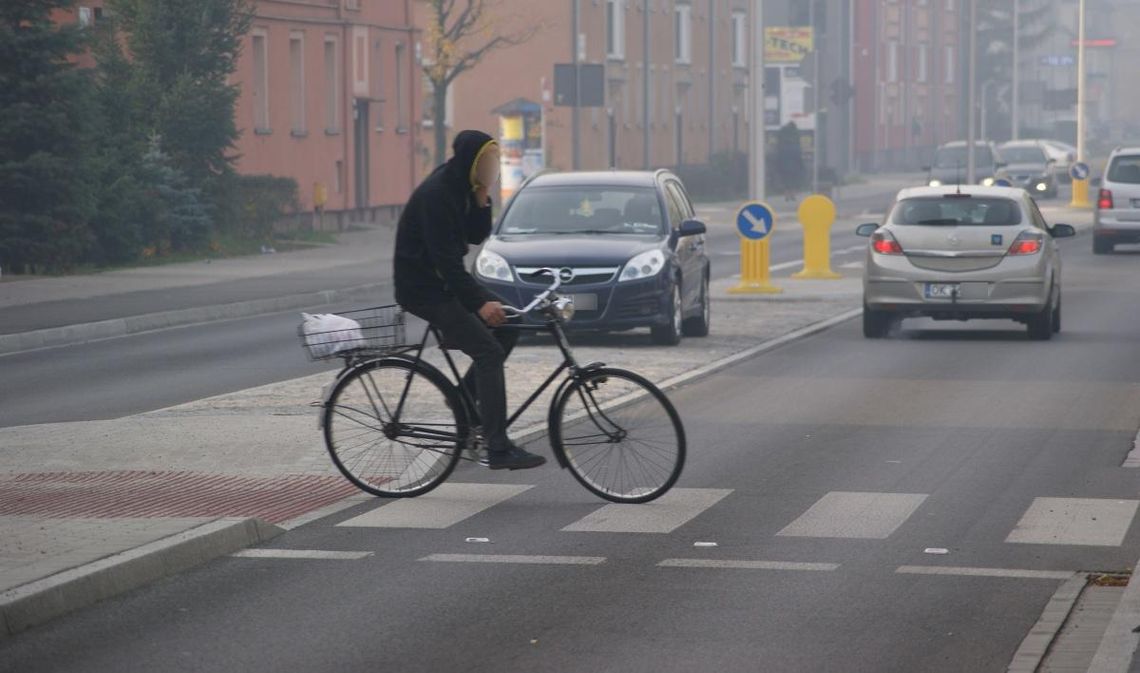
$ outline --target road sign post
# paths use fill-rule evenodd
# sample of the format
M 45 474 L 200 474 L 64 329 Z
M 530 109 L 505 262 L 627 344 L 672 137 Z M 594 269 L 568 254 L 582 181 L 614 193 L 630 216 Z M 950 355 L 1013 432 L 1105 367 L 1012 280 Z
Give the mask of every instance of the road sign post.
M 816 194 L 805 198 L 798 210 L 798 216 L 803 229 L 804 245 L 804 268 L 791 277 L 798 279 L 838 279 L 842 277 L 830 268 L 830 232 L 836 218 L 836 207 L 828 197 Z
M 769 238 L 774 228 L 775 220 L 773 210 L 763 202 L 755 201 L 744 204 L 739 211 L 736 219 L 738 231 L 741 237 L 741 275 L 739 285 L 729 289 L 729 294 L 781 294 L 782 289 L 771 284 L 770 279 L 770 247 Z
M 1089 200 L 1088 187 L 1088 180 L 1090 176 L 1091 170 L 1087 163 L 1079 161 L 1070 166 L 1070 176 L 1072 179 L 1072 199 L 1069 207 L 1080 208 L 1090 208 L 1091 204 Z

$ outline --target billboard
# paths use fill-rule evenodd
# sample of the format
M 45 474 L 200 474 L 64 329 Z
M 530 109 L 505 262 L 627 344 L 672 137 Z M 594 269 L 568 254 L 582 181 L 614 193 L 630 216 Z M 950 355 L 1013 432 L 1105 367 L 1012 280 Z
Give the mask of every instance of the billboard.
M 764 59 L 766 64 L 787 63 L 800 63 L 814 48 L 813 31 L 811 27 L 777 27 L 765 27 L 765 42 Z

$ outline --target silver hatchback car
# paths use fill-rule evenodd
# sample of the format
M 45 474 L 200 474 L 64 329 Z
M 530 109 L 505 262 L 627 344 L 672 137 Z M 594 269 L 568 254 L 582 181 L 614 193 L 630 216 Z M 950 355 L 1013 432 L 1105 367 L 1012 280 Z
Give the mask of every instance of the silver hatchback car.
M 1111 153 L 1103 180 L 1092 184 L 1100 186 L 1094 217 L 1093 242 L 1095 255 L 1112 253 L 1117 244 L 1140 243 L 1140 147 L 1118 148 Z
M 1047 340 L 1060 331 L 1061 307 L 1061 256 L 1054 239 L 1076 236 L 1074 227 L 1062 223 L 1049 227 L 1033 199 L 1021 188 L 964 186 L 911 188 L 900 192 L 884 224 L 861 224 L 856 233 L 870 238 L 864 277 L 864 335 L 868 338 L 884 338 L 899 319 L 926 316 L 938 320 L 1011 319 L 1025 324 L 1032 339 Z

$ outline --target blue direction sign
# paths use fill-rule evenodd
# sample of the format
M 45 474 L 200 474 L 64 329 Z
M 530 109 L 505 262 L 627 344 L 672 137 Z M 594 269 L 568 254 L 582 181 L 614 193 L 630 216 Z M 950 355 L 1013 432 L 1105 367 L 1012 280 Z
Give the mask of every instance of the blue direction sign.
M 1090 169 L 1087 163 L 1081 162 L 1073 163 L 1070 169 L 1070 175 L 1075 180 L 1087 180 L 1090 174 Z
M 1012 187 L 1012 182 L 1009 180 L 1004 178 L 1000 178 L 995 181 L 994 185 L 1000 187 Z
M 752 240 L 762 240 L 769 236 L 773 228 L 774 222 L 774 216 L 769 206 L 759 202 L 751 202 L 743 205 L 738 213 L 737 220 L 737 227 L 740 234 L 745 238 Z

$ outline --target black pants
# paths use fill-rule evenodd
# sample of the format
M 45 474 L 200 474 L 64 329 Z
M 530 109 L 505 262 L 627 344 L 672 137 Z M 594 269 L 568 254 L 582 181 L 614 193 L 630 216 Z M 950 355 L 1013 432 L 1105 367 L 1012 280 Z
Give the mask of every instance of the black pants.
M 404 307 L 407 311 L 427 321 L 441 332 L 445 347 L 458 349 L 471 358 L 474 362 L 463 378 L 463 385 L 476 397 L 484 434 L 490 451 L 505 451 L 508 447 L 506 427 L 507 409 L 504 363 L 518 341 L 518 330 L 489 328 L 476 314 L 470 312 L 455 299 L 445 303 Z

